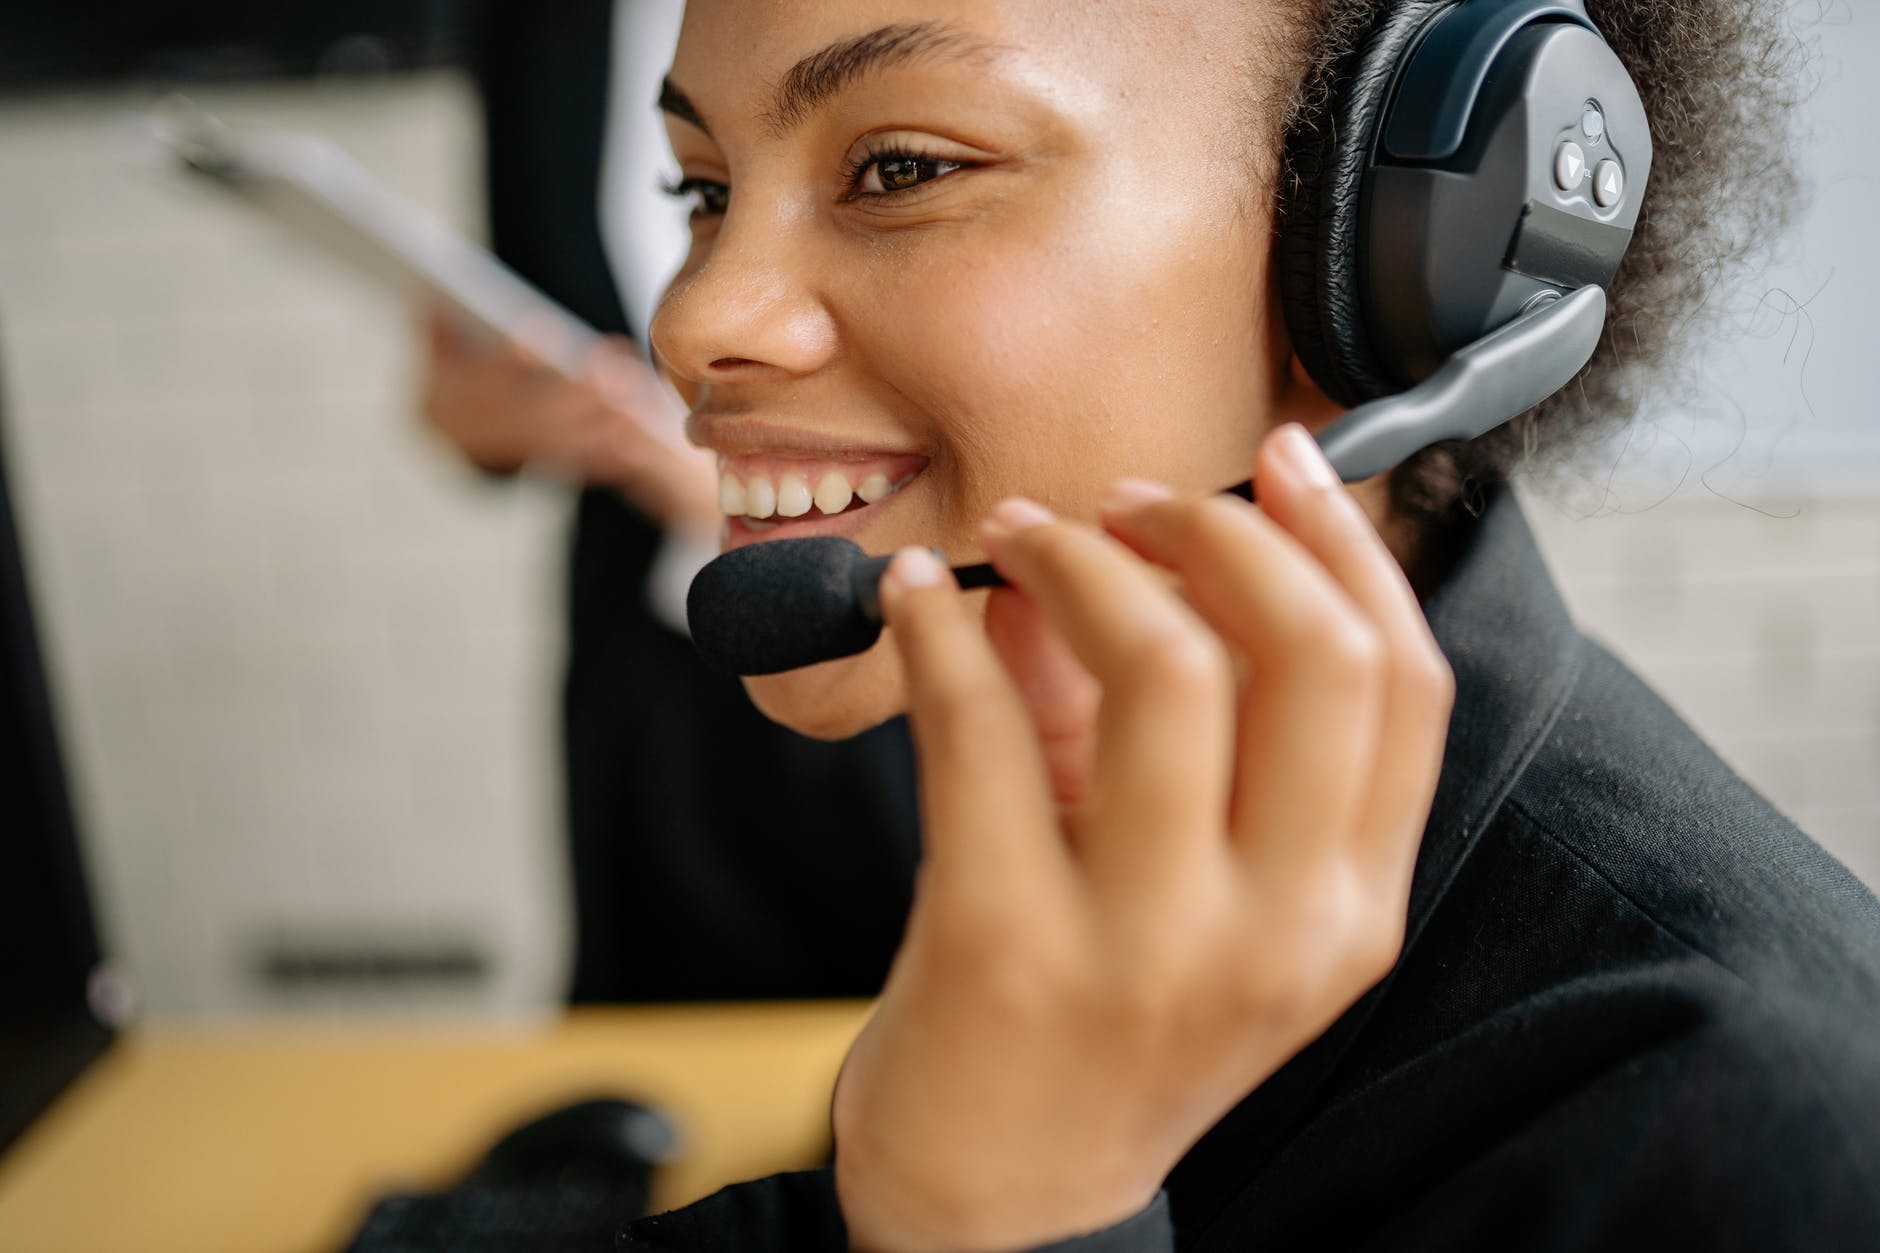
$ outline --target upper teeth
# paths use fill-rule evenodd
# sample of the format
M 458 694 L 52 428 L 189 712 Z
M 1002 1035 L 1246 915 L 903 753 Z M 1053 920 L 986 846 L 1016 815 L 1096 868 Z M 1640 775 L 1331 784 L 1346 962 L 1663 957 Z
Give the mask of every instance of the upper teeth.
M 866 504 L 874 504 L 903 486 L 890 481 L 883 472 L 869 473 L 857 487 L 840 470 L 828 470 L 812 487 L 804 475 L 787 471 L 774 482 L 762 472 L 743 479 L 728 471 L 721 475 L 719 501 L 723 514 L 764 520 L 775 515 L 787 518 L 802 517 L 813 508 L 827 516 L 845 511 L 857 496 Z
M 777 515 L 788 518 L 800 517 L 808 512 L 813 502 L 807 483 L 801 475 L 787 472 L 780 480 L 777 487 Z
M 817 509 L 827 515 L 841 512 L 849 506 L 854 493 L 846 477 L 838 472 L 830 471 L 818 482 L 814 496 L 814 503 Z

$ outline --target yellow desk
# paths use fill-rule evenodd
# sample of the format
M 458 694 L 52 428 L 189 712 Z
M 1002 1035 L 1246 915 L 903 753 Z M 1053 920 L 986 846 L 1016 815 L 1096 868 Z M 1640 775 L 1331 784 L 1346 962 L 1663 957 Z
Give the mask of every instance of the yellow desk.
M 658 1181 L 655 1203 L 661 1209 L 683 1204 L 732 1181 L 817 1164 L 827 1147 L 827 1110 L 833 1076 L 868 1006 L 848 1003 L 581 1010 L 542 1028 L 275 1025 L 149 1026 L 122 1038 L 0 1162 L 0 1250 L 10 1253 L 331 1253 L 355 1227 L 373 1196 L 389 1188 L 438 1186 L 468 1167 L 495 1136 L 538 1111 L 597 1093 L 639 1094 L 674 1113 L 688 1138 L 683 1155 Z

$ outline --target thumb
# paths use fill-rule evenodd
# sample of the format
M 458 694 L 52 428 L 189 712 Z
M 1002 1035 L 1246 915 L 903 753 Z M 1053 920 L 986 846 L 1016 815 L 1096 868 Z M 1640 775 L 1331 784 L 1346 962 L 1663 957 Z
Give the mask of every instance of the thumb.
M 1100 686 L 1030 596 L 1014 588 L 993 589 L 985 613 L 986 631 L 996 653 L 1012 678 L 1031 717 L 1050 780 L 1053 795 L 1060 809 L 1075 809 L 1088 795 L 1094 758 Z

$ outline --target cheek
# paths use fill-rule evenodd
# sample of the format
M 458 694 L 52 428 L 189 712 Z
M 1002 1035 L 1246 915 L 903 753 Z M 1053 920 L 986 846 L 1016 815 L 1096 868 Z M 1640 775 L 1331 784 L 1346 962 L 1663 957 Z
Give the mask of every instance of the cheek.
M 1005 494 L 1027 493 L 1072 516 L 1089 516 L 1109 483 L 1124 474 L 1154 477 L 1195 492 L 1216 489 L 1244 477 L 1264 422 L 1270 388 L 1264 349 L 1264 267 L 1209 220 L 1171 226 L 1169 216 L 1134 206 L 1112 190 L 1082 212 L 1067 209 L 1014 228 L 1009 220 L 957 238 L 934 237 L 907 250 L 896 270 L 897 302 L 872 304 L 855 337 L 870 366 L 932 418 L 957 465 L 952 486 L 962 510 L 978 516 Z

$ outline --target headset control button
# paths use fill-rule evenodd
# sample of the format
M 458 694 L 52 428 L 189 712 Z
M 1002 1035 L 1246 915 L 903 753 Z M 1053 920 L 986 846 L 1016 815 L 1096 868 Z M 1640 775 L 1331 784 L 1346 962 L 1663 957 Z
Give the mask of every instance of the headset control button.
M 1584 106 L 1581 125 L 1582 132 L 1590 143 L 1597 145 L 1603 137 L 1605 130 L 1605 117 L 1597 104 L 1589 102 Z
M 1556 153 L 1554 164 L 1554 176 L 1557 186 L 1563 191 L 1574 191 L 1580 186 L 1585 174 L 1587 163 L 1586 156 L 1580 145 L 1570 140 L 1561 144 Z
M 1618 162 L 1611 160 L 1601 162 L 1594 173 L 1593 199 L 1601 208 L 1611 208 L 1620 202 L 1624 193 L 1624 173 Z

